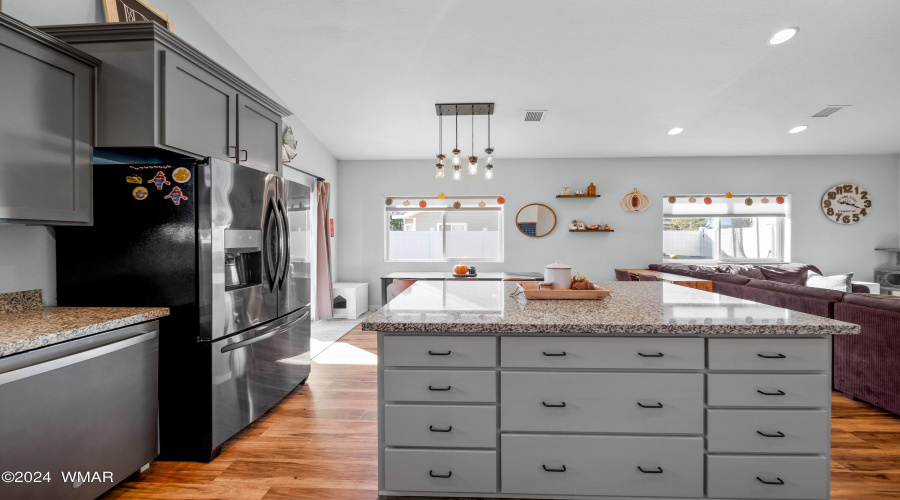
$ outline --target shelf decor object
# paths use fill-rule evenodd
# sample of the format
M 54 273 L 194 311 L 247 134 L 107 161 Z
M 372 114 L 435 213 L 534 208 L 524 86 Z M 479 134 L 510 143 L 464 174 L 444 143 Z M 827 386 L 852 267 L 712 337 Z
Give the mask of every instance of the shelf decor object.
M 622 208 L 628 212 L 641 212 L 650 207 L 651 201 L 649 197 L 636 188 L 631 191 L 622 198 L 621 203 Z
M 569 194 L 571 195 L 556 195 L 556 198 L 598 198 L 601 196 L 596 194 L 592 195 L 585 194 L 583 195 L 575 195 Z
M 614 230 L 612 229 L 569 229 L 569 232 L 594 232 L 598 233 L 603 232 L 614 232 Z
M 294 159 L 297 155 L 298 142 L 294 134 L 291 126 L 285 125 L 282 136 L 282 163 L 288 163 Z

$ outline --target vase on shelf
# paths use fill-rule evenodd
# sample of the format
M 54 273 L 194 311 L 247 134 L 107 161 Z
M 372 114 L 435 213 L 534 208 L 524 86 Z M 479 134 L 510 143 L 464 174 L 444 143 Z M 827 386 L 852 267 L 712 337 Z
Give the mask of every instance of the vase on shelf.
M 596 186 L 591 182 L 589 186 L 587 188 L 587 195 L 590 196 L 595 196 L 596 194 Z

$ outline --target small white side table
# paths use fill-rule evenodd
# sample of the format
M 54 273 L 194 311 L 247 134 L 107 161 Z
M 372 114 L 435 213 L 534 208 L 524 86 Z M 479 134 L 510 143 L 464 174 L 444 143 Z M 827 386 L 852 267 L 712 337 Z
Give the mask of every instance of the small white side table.
M 360 283 L 340 282 L 333 284 L 333 293 L 335 301 L 335 305 L 333 311 L 333 317 L 338 318 L 355 319 L 368 310 L 368 283 Z

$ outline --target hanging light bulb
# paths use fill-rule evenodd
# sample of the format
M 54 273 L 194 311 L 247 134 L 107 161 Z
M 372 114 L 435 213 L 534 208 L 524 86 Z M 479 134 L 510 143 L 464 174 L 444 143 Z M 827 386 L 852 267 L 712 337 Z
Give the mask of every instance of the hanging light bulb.
M 444 168 L 444 160 L 445 156 L 442 154 L 437 154 L 438 161 L 436 164 L 435 179 L 442 179 L 445 177 Z
M 474 154 L 474 108 L 472 111 L 472 124 L 471 128 L 472 140 L 472 146 L 471 150 L 473 155 L 469 157 L 468 172 L 469 175 L 477 175 L 478 159 Z
M 454 165 L 454 168 L 453 175 L 452 179 L 457 181 L 461 179 L 461 169 L 460 165 Z
M 444 168 L 444 159 L 445 157 L 442 153 L 442 115 L 438 115 L 439 123 L 439 152 L 437 155 L 438 162 L 436 163 L 435 178 L 438 179 L 442 179 L 445 177 Z
M 456 131 L 455 135 L 456 139 L 456 146 L 452 151 L 454 155 L 452 161 L 454 168 L 460 165 L 460 160 L 459 155 L 461 151 L 459 150 L 458 145 L 458 108 L 456 114 Z M 455 175 L 456 175 L 454 172 L 454 179 L 456 178 Z
M 488 113 L 488 147 L 484 150 L 486 154 L 485 165 L 485 179 L 489 180 L 493 179 L 493 153 L 494 149 L 490 146 L 490 133 L 491 129 L 490 122 L 491 115 Z

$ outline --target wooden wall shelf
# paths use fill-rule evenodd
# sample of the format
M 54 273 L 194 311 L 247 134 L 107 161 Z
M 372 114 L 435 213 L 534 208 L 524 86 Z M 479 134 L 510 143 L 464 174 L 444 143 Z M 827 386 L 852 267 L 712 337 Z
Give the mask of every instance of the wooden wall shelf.
M 614 232 L 614 230 L 613 229 L 605 230 L 607 229 L 591 230 L 586 230 L 588 229 L 582 230 L 575 230 L 569 229 L 569 232 Z
M 556 198 L 598 198 L 601 196 L 599 195 L 556 195 Z

